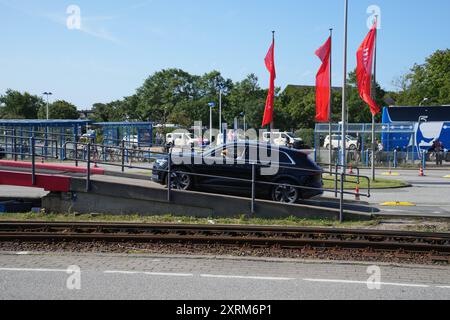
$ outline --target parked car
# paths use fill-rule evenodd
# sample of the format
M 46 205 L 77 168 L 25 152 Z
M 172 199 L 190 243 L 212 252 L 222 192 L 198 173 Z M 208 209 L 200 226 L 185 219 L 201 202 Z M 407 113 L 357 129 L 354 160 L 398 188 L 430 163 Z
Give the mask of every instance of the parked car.
M 4 159 L 6 157 L 5 150 L 3 147 L 0 147 L 0 159 Z
M 187 133 L 170 133 L 166 135 L 166 144 L 171 146 L 182 147 L 190 146 L 192 147 L 195 145 L 196 141 L 193 134 Z
M 170 133 L 166 135 L 166 145 L 172 147 L 194 147 L 196 146 L 201 147 L 205 147 L 209 145 L 210 145 L 210 143 L 209 139 L 198 136 L 194 136 L 194 134 L 190 133 Z
M 191 159 L 190 163 L 171 166 L 171 188 L 181 190 L 194 190 L 211 191 L 222 194 L 228 194 L 241 196 L 251 194 L 252 163 L 258 163 L 256 172 L 257 186 L 257 196 L 263 198 L 284 203 L 294 203 L 301 199 L 308 199 L 323 194 L 322 170 L 318 165 L 308 158 L 307 154 L 301 151 L 284 147 L 279 148 L 279 171 L 273 175 L 262 175 L 261 159 L 253 159 L 253 155 L 264 154 L 270 154 L 275 151 L 270 145 L 250 142 L 237 142 L 209 150 L 201 154 L 192 153 L 183 155 L 183 159 Z M 168 156 L 156 161 L 153 168 L 153 181 L 167 186 Z M 247 180 L 247 181 L 226 179 L 233 178 Z M 297 188 L 293 186 L 305 187 L 307 189 Z M 276 185 L 264 184 L 265 183 L 276 183 Z
M 139 140 L 138 135 L 131 135 L 129 136 L 124 136 L 124 138 L 122 139 L 124 142 L 126 147 L 129 148 L 138 148 L 139 144 Z
M 329 149 L 331 144 L 332 149 L 337 149 L 339 148 L 341 144 L 342 136 L 340 135 L 334 135 L 332 136 L 332 140 L 330 143 L 330 136 L 326 136 L 325 140 L 324 141 L 324 147 L 325 149 Z M 346 138 L 346 149 L 349 150 L 356 150 L 358 146 L 358 142 L 357 138 L 347 135 Z
M 290 132 L 265 132 L 263 135 L 263 141 L 265 142 L 269 142 L 278 146 L 282 146 L 287 147 L 298 149 L 304 149 L 305 147 L 304 143 L 302 139 L 297 137 L 294 133 Z

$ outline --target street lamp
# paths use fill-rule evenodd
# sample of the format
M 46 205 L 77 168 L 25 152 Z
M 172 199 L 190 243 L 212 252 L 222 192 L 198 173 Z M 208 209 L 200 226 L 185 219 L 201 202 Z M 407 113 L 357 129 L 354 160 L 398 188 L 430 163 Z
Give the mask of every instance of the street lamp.
M 429 101 L 429 98 L 425 98 L 420 102 L 419 106 L 420 106 L 424 105 L 422 104 Z
M 49 119 L 49 96 L 53 95 L 52 94 L 51 92 L 44 92 L 43 95 L 45 95 L 47 99 L 46 113 L 46 117 L 48 121 Z
M 216 104 L 214 102 L 210 102 L 211 103 L 208 103 L 209 108 L 210 106 L 210 146 L 212 143 L 213 134 L 212 130 L 213 128 L 212 117 L 212 112 L 214 107 L 215 109 Z
M 245 112 L 241 112 L 240 115 L 242 118 L 243 116 L 244 126 L 244 132 L 246 132 L 246 126 L 247 128 L 246 121 L 246 114 Z

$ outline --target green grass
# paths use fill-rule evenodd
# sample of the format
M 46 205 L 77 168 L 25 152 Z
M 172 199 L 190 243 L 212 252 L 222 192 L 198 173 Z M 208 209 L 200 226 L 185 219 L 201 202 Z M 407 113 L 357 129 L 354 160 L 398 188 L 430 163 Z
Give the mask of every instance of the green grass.
M 375 181 L 371 181 L 371 188 L 374 189 L 392 188 L 405 187 L 408 185 L 406 182 L 398 180 L 378 179 Z M 334 176 L 324 175 L 324 189 L 335 189 L 335 183 Z M 350 189 L 354 190 L 356 187 L 357 178 L 353 177 L 347 176 L 344 185 L 344 189 Z M 368 189 L 368 179 L 360 179 L 360 189 Z M 338 188 L 340 188 L 340 177 L 338 177 Z
M 379 221 L 349 222 L 340 223 L 332 220 L 305 219 L 294 217 L 290 217 L 286 219 L 270 219 L 250 218 L 244 215 L 233 218 L 208 218 L 180 217 L 171 215 L 157 216 L 150 216 L 128 215 L 124 216 L 108 215 L 97 215 L 93 214 L 89 215 L 59 214 L 40 214 L 28 213 L 26 214 L 0 214 L 0 221 L 34 221 L 57 222 L 114 222 L 137 223 L 167 223 L 190 224 L 212 224 L 210 223 L 229 225 L 253 225 L 276 226 L 319 227 L 341 227 L 345 228 L 354 227 L 366 227 L 378 225 Z

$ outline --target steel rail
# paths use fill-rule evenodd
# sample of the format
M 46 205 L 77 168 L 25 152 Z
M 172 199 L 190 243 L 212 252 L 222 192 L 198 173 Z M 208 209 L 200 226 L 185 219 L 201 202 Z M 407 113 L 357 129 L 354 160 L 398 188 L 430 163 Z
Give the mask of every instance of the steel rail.
M 241 226 L 209 225 L 144 224 L 84 223 L 3 222 L 0 225 L 0 241 L 18 240 L 23 241 L 42 241 L 46 240 L 59 241 L 96 241 L 119 242 L 125 241 L 146 242 L 181 243 L 268 246 L 276 246 L 284 248 L 299 248 L 308 246 L 323 248 L 350 248 L 386 250 L 399 250 L 423 252 L 436 252 L 450 254 L 450 234 L 444 233 L 435 233 L 363 230 L 314 228 Z

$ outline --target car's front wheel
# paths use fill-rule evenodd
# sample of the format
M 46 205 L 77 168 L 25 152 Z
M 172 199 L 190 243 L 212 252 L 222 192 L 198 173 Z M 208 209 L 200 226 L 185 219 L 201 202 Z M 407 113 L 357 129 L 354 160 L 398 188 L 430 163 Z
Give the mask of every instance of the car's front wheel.
M 295 184 L 291 182 L 286 180 L 284 180 L 279 182 L 279 185 L 273 187 L 272 192 L 272 200 L 276 202 L 291 204 L 292 204 L 296 203 L 299 199 L 300 197 L 299 190 L 291 185 Z
M 174 170 L 171 174 L 170 184 L 172 189 L 186 191 L 191 189 L 193 185 L 193 181 L 191 175 L 188 174 L 185 170 L 181 169 L 174 169 Z

